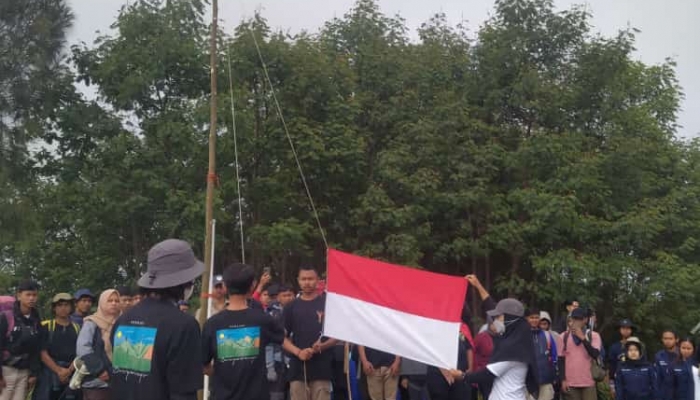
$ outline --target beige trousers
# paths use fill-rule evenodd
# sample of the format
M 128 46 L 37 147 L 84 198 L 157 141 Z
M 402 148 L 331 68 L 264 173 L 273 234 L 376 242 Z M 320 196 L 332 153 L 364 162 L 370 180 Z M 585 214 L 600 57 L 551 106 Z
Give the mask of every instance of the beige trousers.
M 367 376 L 368 391 L 371 400 L 395 400 L 398 387 L 398 377 L 392 376 L 389 367 L 382 367 L 378 369 L 375 369 L 372 375 Z
M 539 390 L 539 394 L 538 398 L 534 398 L 532 395 L 528 396 L 530 400 L 553 400 L 555 394 L 554 389 L 552 384 L 546 384 L 544 385 L 540 385 Z
M 0 400 L 25 400 L 27 392 L 28 386 L 29 370 L 20 370 L 12 367 L 2 366 L 2 374 L 6 384 L 6 386 L 0 394 Z
M 294 381 L 290 382 L 290 394 L 291 400 L 330 400 L 331 388 L 330 381 L 317 380 L 317 381 L 310 381 L 307 388 L 303 381 Z

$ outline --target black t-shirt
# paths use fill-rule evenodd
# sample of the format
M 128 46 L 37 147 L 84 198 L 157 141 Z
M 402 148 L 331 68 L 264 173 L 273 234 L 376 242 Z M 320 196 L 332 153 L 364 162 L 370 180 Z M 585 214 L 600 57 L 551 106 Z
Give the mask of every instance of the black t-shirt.
M 203 378 L 201 358 L 201 333 L 196 320 L 191 316 L 180 311 L 174 302 L 150 298 L 146 298 L 119 318 L 116 323 L 112 333 L 113 355 L 112 359 L 113 371 L 110 381 L 111 398 L 123 400 L 168 400 L 175 396 L 195 398 L 197 391 L 203 387 Z
M 296 347 L 303 350 L 312 346 L 322 335 L 325 300 L 325 295 L 321 295 L 312 300 L 304 300 L 298 298 L 284 308 L 284 320 L 286 332 Z M 315 354 L 306 364 L 306 377 L 307 381 L 322 380 L 332 380 L 333 353 L 330 349 L 319 354 Z M 304 372 L 303 363 L 296 357 L 292 356 L 290 362 L 289 381 L 304 380 Z
M 386 367 L 390 367 L 396 359 L 396 356 L 390 354 L 382 351 L 365 347 L 365 353 L 367 360 L 371 363 L 374 368 Z
M 78 332 L 79 326 L 71 322 L 66 327 L 60 324 L 52 321 L 47 321 L 43 326 L 43 345 L 42 350 L 46 350 L 51 358 L 57 362 L 63 362 L 67 363 L 72 361 L 76 355 L 76 345 L 78 336 Z
M 203 364 L 208 365 L 210 361 L 214 360 L 213 392 L 215 400 L 269 400 L 269 389 L 266 376 L 265 359 L 265 345 L 270 344 L 281 344 L 284 339 L 284 329 L 269 316 L 254 309 L 249 309 L 238 311 L 224 310 L 209 319 L 204 326 L 202 336 L 203 352 Z

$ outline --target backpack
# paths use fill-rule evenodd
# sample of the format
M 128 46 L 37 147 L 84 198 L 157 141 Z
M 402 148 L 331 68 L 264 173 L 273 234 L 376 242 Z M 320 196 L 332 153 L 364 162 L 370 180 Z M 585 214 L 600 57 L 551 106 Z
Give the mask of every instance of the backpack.
M 555 343 L 551 333 L 544 331 L 539 332 L 545 337 L 546 345 L 546 349 L 550 363 L 556 368 L 557 366 L 558 353 L 556 343 Z
M 4 317 L 7 322 L 7 330 L 4 334 L 9 337 L 15 326 L 14 307 L 16 300 L 13 296 L 0 296 L 0 317 L 4 316 Z
M 51 319 L 49 320 L 45 320 L 41 322 L 41 325 L 46 328 L 47 328 L 47 332 L 49 333 L 49 342 L 52 342 L 56 326 L 56 321 L 55 319 Z M 71 323 L 77 335 L 78 333 L 79 335 L 80 329 L 79 325 L 73 322 L 71 322 Z

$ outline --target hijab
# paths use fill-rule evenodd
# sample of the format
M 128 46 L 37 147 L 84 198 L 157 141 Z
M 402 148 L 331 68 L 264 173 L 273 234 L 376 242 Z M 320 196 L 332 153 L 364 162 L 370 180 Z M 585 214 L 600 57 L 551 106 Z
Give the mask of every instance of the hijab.
M 106 353 L 110 361 L 112 360 L 112 344 L 110 338 L 113 326 L 119 314 L 118 310 L 114 315 L 107 314 L 107 304 L 110 297 L 114 294 L 119 295 L 116 289 L 109 289 L 102 292 L 99 298 L 97 311 L 93 314 L 85 318 L 85 321 L 90 321 L 96 324 L 100 330 Z
M 536 361 L 535 349 L 533 343 L 531 327 L 524 318 L 505 314 L 505 320 L 506 330 L 504 335 L 494 337 L 494 350 L 489 360 L 489 364 L 512 361 L 525 363 L 528 367 L 528 371 L 526 381 L 527 388 L 529 393 L 537 393 L 539 389 L 537 375 L 538 371 Z

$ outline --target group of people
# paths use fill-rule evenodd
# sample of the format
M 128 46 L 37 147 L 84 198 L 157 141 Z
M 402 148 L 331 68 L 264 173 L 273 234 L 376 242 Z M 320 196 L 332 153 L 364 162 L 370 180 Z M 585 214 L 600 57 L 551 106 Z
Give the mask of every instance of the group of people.
M 606 350 L 595 328 L 595 314 L 573 301 L 566 302 L 567 314 L 556 330 L 549 313 L 533 308 L 526 309 L 518 299 L 495 301 L 474 275 L 465 277 L 480 296 L 486 324 L 476 332 L 469 302 L 465 299 L 456 369 L 440 369 L 375 349 L 343 343 L 323 335 L 325 298 L 317 270 L 304 266 L 297 275 L 298 295 L 291 286 L 272 283 L 268 272 L 258 281 L 253 267 L 243 264 L 232 264 L 214 278 L 211 313 L 202 330 L 188 308 L 195 281 L 205 270 L 187 242 L 171 239 L 157 244 L 149 251 L 147 272 L 138 280 L 139 291 L 124 287 L 104 290 L 97 299 L 87 288 L 73 294 L 59 293 L 51 297 L 52 317 L 42 321 L 37 310 L 39 286 L 30 280 L 19 284 L 15 299 L 0 315 L 0 349 L 2 353 L 1 400 L 26 400 L 28 393 L 36 400 L 194 400 L 203 386 L 203 375 L 210 376 L 210 399 L 224 400 L 345 400 L 352 393 L 367 400 L 395 400 L 398 394 L 411 400 L 534 399 L 594 400 L 609 394 L 620 400 L 697 400 L 698 380 L 694 342 L 667 331 L 662 334 L 664 349 L 651 359 L 635 333 L 637 328 L 629 319 L 619 322 L 620 339 Z M 601 385 L 609 384 L 608 393 L 601 393 Z M 357 392 L 358 377 L 365 389 Z

